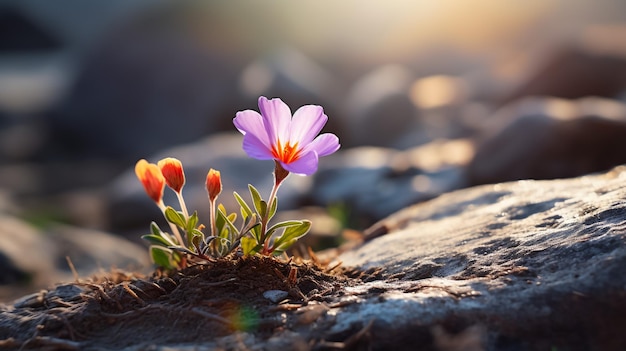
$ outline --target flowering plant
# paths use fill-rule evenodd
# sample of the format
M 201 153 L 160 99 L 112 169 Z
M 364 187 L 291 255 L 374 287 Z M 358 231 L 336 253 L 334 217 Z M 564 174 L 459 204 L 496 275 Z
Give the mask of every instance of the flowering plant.
M 149 196 L 161 210 L 170 228 L 170 232 L 162 231 L 155 222 L 151 222 L 151 233 L 142 237 L 151 243 L 150 254 L 154 263 L 166 269 L 178 269 L 187 267 L 189 260 L 211 260 L 237 252 L 246 255 L 280 255 L 310 230 L 311 222 L 307 220 L 292 220 L 271 224 L 272 219 L 276 213 L 278 204 L 277 193 L 279 187 L 289 174 L 311 175 L 317 170 L 319 157 L 334 153 L 340 146 L 337 136 L 329 133 L 318 135 L 328 119 L 321 106 L 310 105 L 302 106 L 292 115 L 288 106 L 278 98 L 269 100 L 261 96 L 258 101 L 260 113 L 252 110 L 239 111 L 232 122 L 243 135 L 243 149 L 250 157 L 262 160 L 275 160 L 274 184 L 266 202 L 258 191 L 253 185 L 248 185 L 252 206 L 240 194 L 234 192 L 241 217 L 237 226 L 238 213 L 228 213 L 223 205 L 216 202 L 222 191 L 221 173 L 211 168 L 206 176 L 206 188 L 210 205 L 209 228 L 199 222 L 199 213 L 189 214 L 182 193 L 185 181 L 182 163 L 174 158 L 165 158 L 154 165 L 143 159 L 136 163 L 135 172 Z M 179 201 L 180 211 L 162 203 L 165 184 L 175 192 Z

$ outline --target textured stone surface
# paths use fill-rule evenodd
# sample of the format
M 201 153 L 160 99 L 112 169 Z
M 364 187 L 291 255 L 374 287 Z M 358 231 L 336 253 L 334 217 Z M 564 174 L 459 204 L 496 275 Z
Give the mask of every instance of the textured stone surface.
M 407 342 L 436 325 L 454 325 L 457 331 L 469 326 L 481 326 L 485 348 L 491 350 L 517 350 L 555 348 L 562 349 L 620 349 L 626 345 L 622 331 L 625 324 L 626 275 L 626 168 L 620 167 L 608 173 L 566 180 L 544 181 L 523 181 L 476 187 L 443 195 L 436 199 L 401 211 L 380 222 L 368 231 L 368 241 L 360 247 L 343 253 L 340 258 L 343 264 L 372 271 L 378 269 L 379 278 L 355 289 L 355 293 L 378 292 L 350 307 L 335 311 L 336 323 L 333 328 L 336 332 L 373 320 L 377 329 L 395 329 Z

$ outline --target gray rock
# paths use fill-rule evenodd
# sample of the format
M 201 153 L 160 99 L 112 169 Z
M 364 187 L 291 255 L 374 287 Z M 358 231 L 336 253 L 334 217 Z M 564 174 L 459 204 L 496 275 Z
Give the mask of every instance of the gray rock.
M 288 297 L 289 293 L 287 291 L 279 290 L 268 290 L 264 292 L 263 293 L 263 297 L 269 300 L 274 303 L 278 303 Z
M 560 349 L 622 349 L 626 344 L 622 331 L 625 324 L 626 256 L 626 167 L 619 167 L 605 174 L 556 181 L 524 181 L 476 187 L 446 194 L 428 202 L 405 209 L 378 223 L 367 232 L 367 240 L 362 246 L 344 253 L 339 257 L 343 264 L 376 273 L 371 282 L 350 289 L 352 294 L 362 297 L 351 308 L 337 309 L 332 313 L 337 320 L 332 330 L 337 333 L 374 321 L 374 336 L 390 332 L 397 336 L 394 345 L 407 345 L 425 335 L 434 337 L 433 326 L 441 326 L 459 331 L 471 326 L 483 328 L 479 338 L 487 350 L 522 350 L 543 348 L 546 344 Z
M 93 45 L 94 49 L 84 59 L 75 83 L 57 110 L 50 115 L 51 135 L 46 152 L 58 150 L 66 157 L 77 158 L 96 157 L 129 160 L 159 151 L 166 147 L 194 140 L 225 128 L 229 122 L 222 116 L 234 113 L 231 106 L 239 106 L 235 77 L 239 68 L 235 62 L 205 47 L 201 40 L 190 34 L 194 31 L 185 25 L 180 13 L 172 5 L 172 11 L 157 11 L 140 15 L 126 21 L 125 25 L 115 28 Z
M 475 156 L 468 167 L 468 176 L 471 184 L 485 184 L 522 179 L 549 179 L 571 177 L 607 170 L 626 161 L 626 105 L 613 100 L 594 98 L 587 98 L 576 100 L 567 100 L 548 98 L 528 98 L 505 108 L 496 116 L 483 135 Z
M 466 140 L 447 141 L 441 140 L 404 151 L 373 147 L 363 147 L 348 149 L 325 158 L 315 178 L 311 195 L 315 204 L 323 206 L 336 205 L 345 206 L 352 218 L 361 221 L 358 226 L 367 225 L 409 205 L 432 198 L 442 193 L 462 187 L 466 182 L 462 167 L 466 164 L 473 155 L 473 146 Z
M 626 55 L 624 55 L 622 38 L 623 34 L 616 30 L 612 33 L 605 31 L 601 38 L 596 34 L 594 39 L 589 34 L 593 35 L 589 29 L 582 37 L 589 39 L 589 43 L 560 49 L 553 52 L 537 66 L 536 70 L 528 75 L 521 84 L 503 99 L 501 103 L 511 102 L 523 97 L 543 95 L 574 99 L 589 96 L 616 97 L 626 86 Z
M 402 135 L 415 130 L 419 130 L 421 126 L 418 111 L 409 96 L 410 85 L 414 74 L 407 68 L 395 65 L 379 67 L 359 79 L 350 89 L 346 98 L 346 114 L 348 126 L 346 132 L 342 137 L 352 146 L 388 146 L 396 142 Z M 414 146 L 429 140 L 425 135 L 420 140 L 416 140 Z
M 0 300 L 10 300 L 26 293 L 46 288 L 64 281 L 73 281 L 74 277 L 66 258 L 70 259 L 80 277 L 87 277 L 112 268 L 129 269 L 141 271 L 150 266 L 147 249 L 111 234 L 68 226 L 52 225 L 45 229 L 40 229 L 12 216 L 2 215 L 0 219 L 0 235 L 3 239 L 0 243 L 0 269 L 3 273 L 0 282 Z

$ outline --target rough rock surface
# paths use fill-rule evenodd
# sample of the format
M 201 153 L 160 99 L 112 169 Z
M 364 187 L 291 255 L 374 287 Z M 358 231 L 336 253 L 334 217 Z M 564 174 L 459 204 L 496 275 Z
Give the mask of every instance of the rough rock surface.
M 130 315 L 141 323 L 141 314 L 162 309 L 176 315 L 172 328 L 188 324 L 226 322 L 221 316 L 203 312 L 217 297 L 199 301 L 196 293 L 182 286 L 191 283 L 213 288 L 197 290 L 207 292 L 220 286 L 223 291 L 243 291 L 247 301 L 257 301 L 253 308 L 262 311 L 260 323 L 269 329 L 236 331 L 204 341 L 207 331 L 203 328 L 192 328 L 181 334 L 168 334 L 164 343 L 145 344 L 155 330 L 137 325 L 124 324 L 126 338 L 140 335 L 134 347 L 130 340 L 123 340 L 127 350 L 167 350 L 174 347 L 202 350 L 220 347 L 227 349 L 372 350 L 623 350 L 626 346 L 623 330 L 626 325 L 626 200 L 626 167 L 619 167 L 607 173 L 571 179 L 544 181 L 523 181 L 482 186 L 453 192 L 396 213 L 371 228 L 364 243 L 345 251 L 337 258 L 343 262 L 345 276 L 327 288 L 321 280 L 312 291 L 304 269 L 294 279 L 285 277 L 290 268 L 280 266 L 283 278 L 296 283 L 306 295 L 292 294 L 273 309 L 262 295 L 268 290 L 285 290 L 284 281 L 275 287 L 261 289 L 248 287 L 257 275 L 241 268 L 229 273 L 231 278 L 216 276 L 211 280 L 211 270 L 204 269 L 207 277 L 196 282 L 191 275 L 178 277 L 181 288 L 175 289 L 167 279 L 149 283 L 133 280 L 101 293 L 61 286 L 55 291 L 24 299 L 11 306 L 1 306 L 0 323 L 0 348 L 45 346 L 78 349 L 110 349 L 121 346 L 106 332 L 117 333 L 119 326 L 103 323 L 98 332 L 97 345 L 83 333 L 92 333 L 79 324 L 81 308 L 64 308 L 71 313 L 68 324 L 52 323 L 61 303 L 72 304 L 85 299 L 110 303 L 118 293 L 135 302 L 129 309 L 105 314 L 111 321 Z M 45 322 L 39 334 L 22 345 L 37 318 Z M 142 295 L 133 299 L 128 290 L 136 290 Z M 195 300 L 175 300 L 181 293 Z M 168 298 L 176 302 L 171 305 L 162 305 Z M 273 276 L 276 266 L 261 283 Z M 48 311 L 45 306 L 49 301 L 54 308 Z M 172 296 L 165 295 L 167 289 L 173 289 Z M 45 334 L 48 329 L 60 334 Z M 244 260 L 236 265 L 250 265 Z
M 417 342 L 422 338 L 437 340 L 433 327 L 439 325 L 457 332 L 471 326 L 481 333 L 483 345 L 489 350 L 564 349 L 579 350 L 617 350 L 626 347 L 623 329 L 626 324 L 626 189 L 626 168 L 621 167 L 607 173 L 566 180 L 544 181 L 523 181 L 477 187 L 446 194 L 434 200 L 403 210 L 380 222 L 368 231 L 369 242 L 340 256 L 345 265 L 376 271 L 382 278 L 351 290 L 377 292 L 374 297 L 368 297 L 350 307 L 335 313 L 336 321 L 333 330 L 347 329 L 350 325 L 374 321 L 375 334 L 396 330 L 399 340 Z

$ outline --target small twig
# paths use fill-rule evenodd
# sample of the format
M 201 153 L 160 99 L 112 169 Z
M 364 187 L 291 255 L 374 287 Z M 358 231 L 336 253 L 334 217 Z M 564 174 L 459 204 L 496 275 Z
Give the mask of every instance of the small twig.
M 78 283 L 79 281 L 79 275 L 69 255 L 65 257 L 68 265 L 73 275 L 75 282 Z
M 203 286 L 211 287 L 216 286 L 223 285 L 237 280 L 239 279 L 235 277 L 225 280 L 216 282 L 206 283 L 203 282 L 202 285 Z
M 143 306 L 145 306 L 146 305 L 145 301 L 144 301 L 133 291 L 128 283 L 124 283 L 123 285 L 123 289 L 130 295 L 138 301 Z
M 195 307 L 191 309 L 191 311 L 206 318 L 208 318 L 226 325 L 229 326 L 232 324 L 229 320 L 218 315 L 207 312 L 200 309 L 196 307 Z
M 269 309 L 270 312 L 289 311 L 297 310 L 303 306 L 303 304 L 295 304 L 292 303 L 288 304 L 284 304 L 275 306 Z
M 290 270 L 289 275 L 287 281 L 288 286 L 292 286 L 296 285 L 297 281 L 298 271 L 296 267 L 290 267 Z
M 56 349 L 69 350 L 80 350 L 82 345 L 78 342 L 62 339 L 44 336 L 37 336 L 27 342 L 27 343 L 33 341 L 42 346 L 51 346 Z M 25 343 L 22 347 L 24 347 Z
M 325 269 L 324 270 L 325 273 L 329 273 L 343 264 L 343 263 L 344 262 L 340 261 L 335 264 L 335 265 L 328 267 Z

